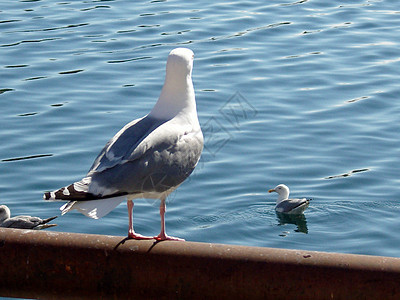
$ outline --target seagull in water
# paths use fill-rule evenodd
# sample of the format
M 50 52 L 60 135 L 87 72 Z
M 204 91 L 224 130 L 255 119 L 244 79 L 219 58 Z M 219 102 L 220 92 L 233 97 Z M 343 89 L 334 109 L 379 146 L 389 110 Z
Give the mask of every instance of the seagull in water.
M 5 205 L 0 205 L 0 227 L 8 228 L 31 229 L 38 230 L 53 227 L 58 225 L 56 224 L 46 224 L 48 223 L 58 217 L 57 216 L 46 219 L 42 219 L 38 217 L 26 216 L 22 215 L 20 216 L 16 216 L 11 218 L 11 213 L 9 208 Z
M 184 48 L 176 48 L 170 52 L 167 60 L 165 81 L 158 100 L 150 113 L 125 125 L 105 146 L 95 160 L 87 175 L 81 180 L 53 192 L 47 192 L 43 195 L 45 200 L 63 200 L 68 202 L 61 207 L 62 215 L 73 209 L 77 210 L 87 216 L 96 219 L 100 218 L 106 215 L 123 201 L 127 200 L 129 219 L 128 238 L 139 239 L 174 240 L 183 240 L 175 237 L 168 236 L 165 231 L 166 198 L 173 191 L 191 174 L 198 162 L 203 148 L 203 135 L 198 121 L 193 83 L 191 78 L 194 55 L 190 49 Z M 133 200 L 139 198 L 160 199 L 161 233 L 154 237 L 147 237 L 134 232 L 133 225 Z
M 291 214 L 302 214 L 309 205 L 310 199 L 303 198 L 301 199 L 288 199 L 290 191 L 288 187 L 284 184 L 280 184 L 275 187 L 275 188 L 268 191 L 269 193 L 274 192 L 278 193 L 278 197 L 275 208 L 276 212 L 280 213 Z

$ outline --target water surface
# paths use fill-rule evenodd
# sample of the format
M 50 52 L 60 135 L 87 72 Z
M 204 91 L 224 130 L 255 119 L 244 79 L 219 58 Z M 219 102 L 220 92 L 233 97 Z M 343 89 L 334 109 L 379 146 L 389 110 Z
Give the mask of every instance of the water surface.
M 199 116 L 206 142 L 201 161 L 192 175 L 168 200 L 167 227 L 169 233 L 193 241 L 378 255 L 400 256 L 399 213 L 400 101 L 399 6 L 397 1 L 261 1 L 207 2 L 149 1 L 136 3 L 121 1 L 11 1 L 0 3 L 0 99 L 1 103 L 0 202 L 9 206 L 14 214 L 30 214 L 45 217 L 59 214 L 60 203 L 47 203 L 42 200 L 43 191 L 59 188 L 83 177 L 104 144 L 127 122 L 147 114 L 156 101 L 163 83 L 165 63 L 169 51 L 176 47 L 189 47 L 196 53 L 193 75 Z M 122 204 L 102 220 L 92 220 L 76 212 L 58 218 L 56 231 L 125 235 L 128 224 L 126 207 Z M 313 201 L 303 217 L 281 220 L 274 212 L 275 196 L 266 191 L 283 182 L 291 188 L 293 196 L 313 197 Z M 159 232 L 158 202 L 143 199 L 135 204 L 134 227 L 141 234 L 154 235 Z

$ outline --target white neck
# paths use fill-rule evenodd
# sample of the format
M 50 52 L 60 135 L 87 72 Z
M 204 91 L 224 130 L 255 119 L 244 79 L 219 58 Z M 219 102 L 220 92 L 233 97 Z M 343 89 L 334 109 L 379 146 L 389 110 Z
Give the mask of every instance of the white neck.
M 196 107 L 194 90 L 190 74 L 184 78 L 175 76 L 171 76 L 167 72 L 164 84 L 161 93 L 157 102 L 153 108 L 149 115 L 152 117 L 160 119 L 170 119 L 176 116 L 180 113 L 183 113 L 197 116 L 197 112 Z
M 281 203 L 280 202 L 289 198 L 289 192 L 283 191 L 282 190 L 280 195 L 279 193 L 278 196 L 277 203 Z
M 165 80 L 161 93 L 157 102 L 150 113 L 149 116 L 160 119 L 169 120 L 180 114 L 193 119 L 197 119 L 197 115 L 194 90 L 191 76 L 193 63 L 193 52 L 187 49 L 178 48 L 171 51 L 167 61 Z

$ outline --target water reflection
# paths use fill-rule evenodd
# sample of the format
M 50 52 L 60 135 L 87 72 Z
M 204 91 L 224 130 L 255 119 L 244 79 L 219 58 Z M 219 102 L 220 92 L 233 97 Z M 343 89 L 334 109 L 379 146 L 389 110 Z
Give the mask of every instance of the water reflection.
M 297 229 L 294 230 L 297 232 L 301 232 L 307 234 L 308 234 L 307 220 L 304 214 L 296 215 L 285 214 L 277 212 L 276 213 L 279 222 L 278 225 L 280 225 L 293 224 L 297 226 Z

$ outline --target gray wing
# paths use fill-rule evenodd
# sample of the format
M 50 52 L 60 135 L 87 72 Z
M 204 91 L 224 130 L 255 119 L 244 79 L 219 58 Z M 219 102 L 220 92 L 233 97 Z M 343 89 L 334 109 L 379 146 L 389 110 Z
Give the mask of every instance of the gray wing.
M 182 183 L 191 173 L 199 160 L 203 147 L 203 137 L 200 127 L 193 126 L 186 121 L 176 118 L 168 121 L 147 117 L 130 122 L 122 129 L 107 143 L 94 162 L 86 177 L 80 181 L 53 192 L 45 193 L 44 198 L 48 200 L 76 200 L 80 201 L 101 199 L 129 194 L 134 194 L 150 192 L 164 192 Z
M 28 229 L 43 229 L 42 227 L 46 228 L 49 227 L 56 226 L 56 224 L 45 224 L 47 223 L 56 218 L 57 217 L 53 217 L 48 219 L 42 220 L 42 219 L 38 217 L 24 216 L 15 216 L 17 217 L 10 218 L 4 221 L 1 225 L 1 227 L 11 228 Z
M 143 140 L 160 125 L 166 122 L 165 120 L 159 120 L 147 116 L 140 119 L 137 119 L 129 123 L 122 128 L 105 146 L 95 160 L 90 169 L 89 174 L 95 172 L 100 172 L 108 168 L 111 168 L 120 163 L 128 159 L 135 151 Z
M 89 185 L 89 192 L 93 194 L 101 194 L 99 195 L 125 193 L 130 194 L 152 192 L 163 192 L 177 186 L 185 180 L 191 173 L 195 167 L 200 157 L 203 146 L 203 137 L 200 129 L 196 130 L 189 124 L 181 124 L 179 120 L 173 119 L 169 121 L 155 121 L 152 119 L 146 120 L 147 117 L 141 120 L 147 123 L 145 134 L 139 138 L 137 142 L 128 145 L 119 139 L 110 147 L 102 157 L 107 157 L 105 164 L 100 160 L 99 166 L 90 172 L 91 182 Z M 114 149 L 121 151 L 118 156 L 115 155 Z M 125 132 L 129 135 L 126 131 L 120 136 L 125 138 Z M 104 168 L 104 165 L 113 167 Z M 112 157 L 115 161 L 109 161 Z M 133 130 L 131 134 L 135 136 Z
M 38 226 L 43 224 L 46 223 L 46 221 L 41 219 L 42 218 L 27 216 L 18 216 L 16 217 L 10 218 L 4 221 L 1 225 L 1 227 L 12 228 L 29 229 L 33 229 Z M 51 220 L 47 221 L 47 222 L 48 222 L 55 218 L 51 218 Z
M 306 208 L 307 208 L 309 204 L 309 200 L 305 198 L 301 199 L 288 199 L 284 200 L 278 204 L 276 206 L 276 211 L 282 213 L 288 213 L 299 214 L 303 213 Z

